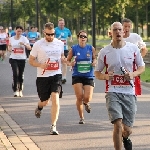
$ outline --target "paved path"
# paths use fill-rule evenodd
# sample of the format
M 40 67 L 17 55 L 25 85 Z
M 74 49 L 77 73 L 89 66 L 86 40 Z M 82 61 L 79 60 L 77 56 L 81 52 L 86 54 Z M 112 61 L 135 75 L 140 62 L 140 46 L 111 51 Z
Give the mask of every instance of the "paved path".
M 59 119 L 57 124 L 57 128 L 60 134 L 61 135 L 55 136 L 49 135 L 50 119 L 49 115 L 50 109 L 50 104 L 42 110 L 42 115 L 40 119 L 37 119 L 34 115 L 34 111 L 37 104 L 38 99 L 36 91 L 35 84 L 36 69 L 32 67 L 27 64 L 25 69 L 24 96 L 23 98 L 15 98 L 12 96 L 11 83 L 11 69 L 9 65 L 8 66 L 8 59 L 5 64 L 0 64 L 0 70 L 2 70 L 0 73 L 0 150 L 113 150 L 112 133 L 112 126 L 108 120 L 108 117 L 105 105 L 104 83 L 96 80 L 96 86 L 94 92 L 93 99 L 91 103 L 92 111 L 89 115 L 85 112 L 85 118 L 86 124 L 82 125 L 78 124 L 79 119 L 78 114 L 76 110 L 75 103 L 75 96 L 71 84 L 71 74 L 72 73 L 68 72 L 68 78 L 67 83 L 63 85 L 64 93 L 63 98 L 59 100 L 61 106 Z M 150 93 L 149 95 L 150 90 L 149 85 L 146 84 L 143 88 L 143 95 L 138 97 L 138 109 L 132 135 L 131 137 L 133 144 L 133 150 L 150 150 L 150 116 L 149 118 L 150 110 Z

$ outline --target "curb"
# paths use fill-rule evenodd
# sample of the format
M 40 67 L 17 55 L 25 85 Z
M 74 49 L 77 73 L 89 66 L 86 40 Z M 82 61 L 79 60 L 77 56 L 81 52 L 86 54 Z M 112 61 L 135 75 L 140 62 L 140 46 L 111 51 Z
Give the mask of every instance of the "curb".
M 38 147 L 28 136 L 20 127 L 15 121 L 11 119 L 11 118 L 4 110 L 0 105 L 0 138 L 1 142 L 5 145 L 3 146 L 8 150 L 40 150 L 40 148 L 38 148 Z

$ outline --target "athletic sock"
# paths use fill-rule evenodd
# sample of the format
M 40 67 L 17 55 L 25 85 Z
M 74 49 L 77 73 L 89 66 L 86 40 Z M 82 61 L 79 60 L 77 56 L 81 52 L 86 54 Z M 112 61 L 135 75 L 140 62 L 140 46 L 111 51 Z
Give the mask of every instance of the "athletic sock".
M 38 105 L 38 109 L 41 111 L 43 108 L 44 107 L 40 108 Z

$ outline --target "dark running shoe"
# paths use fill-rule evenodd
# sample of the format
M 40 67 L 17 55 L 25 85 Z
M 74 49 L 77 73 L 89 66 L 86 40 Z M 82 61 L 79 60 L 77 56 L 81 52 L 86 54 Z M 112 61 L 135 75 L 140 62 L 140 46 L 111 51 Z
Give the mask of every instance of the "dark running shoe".
M 87 104 L 83 103 L 85 105 L 85 109 L 89 114 L 91 110 L 90 104 Z
M 41 114 L 41 112 L 37 107 L 35 110 L 35 116 L 38 118 L 40 118 Z
M 85 124 L 84 119 L 82 117 L 79 122 L 79 124 Z
M 132 143 L 130 139 L 128 138 L 124 138 L 123 136 L 123 142 L 125 150 L 132 150 Z
M 66 79 L 62 79 L 62 84 L 65 84 L 67 80 Z

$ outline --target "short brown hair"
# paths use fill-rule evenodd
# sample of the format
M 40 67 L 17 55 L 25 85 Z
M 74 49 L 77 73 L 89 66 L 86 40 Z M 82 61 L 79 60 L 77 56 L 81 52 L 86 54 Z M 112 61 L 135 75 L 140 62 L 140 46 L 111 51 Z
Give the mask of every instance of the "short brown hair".
M 63 20 L 65 19 L 61 18 L 57 21 L 59 22 L 60 21 L 65 21 Z
M 49 22 L 44 25 L 44 29 L 46 29 L 46 28 L 50 30 L 54 29 L 54 24 L 50 22 Z
M 127 23 L 131 23 L 133 22 L 129 19 L 127 18 L 123 18 L 125 19 L 122 19 L 122 24 L 126 22 Z

